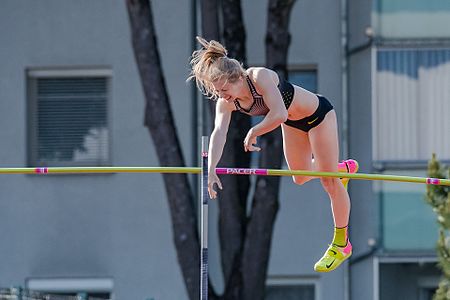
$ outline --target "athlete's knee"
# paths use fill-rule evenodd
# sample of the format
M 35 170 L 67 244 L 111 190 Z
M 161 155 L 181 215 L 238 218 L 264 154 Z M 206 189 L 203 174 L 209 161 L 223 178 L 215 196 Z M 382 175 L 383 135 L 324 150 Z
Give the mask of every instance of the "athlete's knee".
M 304 176 L 292 176 L 293 181 L 295 184 L 302 185 L 308 181 L 309 181 L 309 178 L 308 178 Z
M 327 193 L 332 194 L 334 194 L 339 187 L 340 183 L 340 179 L 336 178 L 321 178 L 321 182 L 323 187 Z

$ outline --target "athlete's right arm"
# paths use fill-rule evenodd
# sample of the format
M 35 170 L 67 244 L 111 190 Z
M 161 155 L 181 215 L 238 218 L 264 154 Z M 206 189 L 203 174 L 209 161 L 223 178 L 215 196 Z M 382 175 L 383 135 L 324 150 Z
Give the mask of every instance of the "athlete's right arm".
M 214 129 L 211 135 L 209 144 L 208 163 L 208 171 L 209 175 L 208 182 L 208 190 L 211 198 L 215 199 L 217 194 L 213 187 L 216 183 L 221 190 L 222 188 L 221 182 L 216 174 L 215 169 L 222 155 L 224 146 L 226 141 L 227 134 L 233 110 L 235 109 L 233 104 L 227 102 L 223 99 L 219 98 L 216 105 L 215 114 L 215 120 Z

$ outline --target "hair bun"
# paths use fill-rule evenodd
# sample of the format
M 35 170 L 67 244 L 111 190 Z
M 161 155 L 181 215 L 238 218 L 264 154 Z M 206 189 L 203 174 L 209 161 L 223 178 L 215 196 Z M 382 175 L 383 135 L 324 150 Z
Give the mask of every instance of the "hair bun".
M 240 78 L 245 72 L 242 66 L 237 60 L 227 57 L 227 49 L 221 44 L 214 40 L 208 41 L 201 37 L 197 36 L 196 39 L 202 45 L 202 49 L 195 50 L 192 54 L 190 62 L 191 68 L 191 73 L 187 80 L 195 79 L 197 86 L 203 93 L 211 98 L 218 98 L 218 94 L 214 87 L 213 82 L 218 80 L 224 78 L 230 82 L 234 82 Z
M 218 42 L 214 40 L 208 41 L 201 37 L 197 36 L 196 38 L 199 43 L 204 47 L 204 51 L 203 55 L 205 60 L 208 61 L 212 62 L 219 58 L 226 57 L 227 55 L 227 51 L 226 49 L 223 45 Z

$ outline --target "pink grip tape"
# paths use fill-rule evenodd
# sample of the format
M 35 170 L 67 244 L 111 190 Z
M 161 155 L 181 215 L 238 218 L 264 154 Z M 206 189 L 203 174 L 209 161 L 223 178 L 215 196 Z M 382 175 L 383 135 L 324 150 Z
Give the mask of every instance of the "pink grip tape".
M 45 168 L 35 168 L 35 173 L 38 174 L 47 174 L 48 172 L 48 168 L 44 167 Z
M 426 181 L 427 184 L 438 185 L 440 184 L 440 179 L 436 178 L 427 178 Z

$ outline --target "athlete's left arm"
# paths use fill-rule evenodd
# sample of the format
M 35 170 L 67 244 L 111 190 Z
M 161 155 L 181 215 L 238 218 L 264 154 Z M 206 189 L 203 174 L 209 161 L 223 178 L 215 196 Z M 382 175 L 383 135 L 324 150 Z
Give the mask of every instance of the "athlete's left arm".
M 260 123 L 257 124 L 250 129 L 244 141 L 244 147 L 246 151 L 252 151 L 258 149 L 252 149 L 252 145 L 256 143 L 256 137 L 257 137 L 273 130 L 288 119 L 288 113 L 286 109 L 280 92 L 275 82 L 270 70 L 266 69 L 259 69 L 261 70 L 254 71 L 255 81 L 259 91 L 263 96 L 265 104 L 269 108 L 269 112 Z

